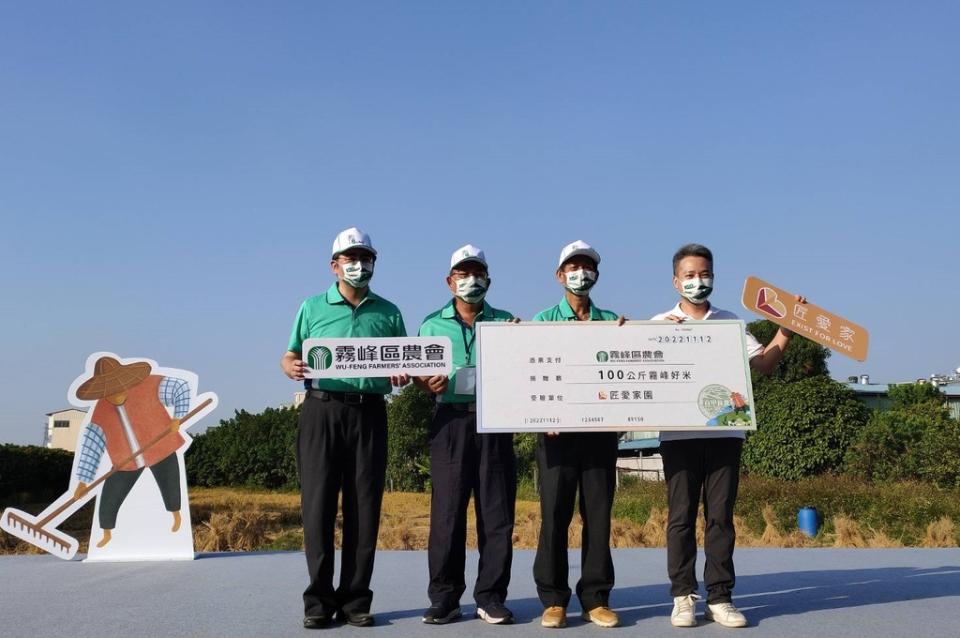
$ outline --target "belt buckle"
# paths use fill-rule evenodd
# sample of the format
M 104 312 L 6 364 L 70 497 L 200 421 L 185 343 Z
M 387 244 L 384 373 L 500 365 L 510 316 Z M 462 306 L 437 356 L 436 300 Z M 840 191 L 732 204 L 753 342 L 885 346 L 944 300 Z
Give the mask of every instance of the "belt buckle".
M 317 399 L 324 402 L 332 400 L 328 392 L 321 390 L 311 389 L 308 392 L 307 396 L 313 398 Z
M 361 393 L 355 393 L 346 392 L 344 395 L 344 403 L 348 405 L 359 405 L 363 403 L 364 398 Z

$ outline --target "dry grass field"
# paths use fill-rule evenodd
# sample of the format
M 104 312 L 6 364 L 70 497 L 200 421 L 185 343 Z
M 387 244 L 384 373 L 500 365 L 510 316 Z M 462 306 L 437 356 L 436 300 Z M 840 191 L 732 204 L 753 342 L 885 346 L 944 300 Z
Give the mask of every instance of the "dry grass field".
M 740 502 L 736 522 L 739 547 L 957 547 L 959 534 L 953 517 L 936 513 L 942 510 L 923 507 L 933 497 L 924 497 L 919 522 L 904 521 L 906 514 L 882 510 L 879 518 L 866 512 L 858 516 L 838 512 L 827 519 L 820 534 L 814 538 L 805 537 L 788 518 L 793 506 L 785 507 L 774 494 L 765 492 L 769 485 L 744 481 Z M 247 551 L 273 549 L 301 549 L 303 540 L 298 494 L 286 492 L 264 492 L 225 488 L 193 488 L 191 492 L 191 511 L 196 551 Z M 612 547 L 664 547 L 667 516 L 662 496 L 662 485 L 637 485 L 619 492 L 615 503 L 611 542 Z M 378 548 L 397 550 L 420 550 L 426 548 L 429 530 L 429 494 L 388 492 L 384 498 Z M 517 549 L 534 549 L 539 531 L 539 510 L 535 492 L 522 488 L 517 504 L 514 544 Z M 81 552 L 86 550 L 92 507 L 88 506 L 61 528 L 82 541 Z M 36 549 L 3 533 L 0 553 L 38 553 Z M 580 546 L 580 518 L 575 516 L 570 529 L 569 544 L 572 549 Z M 476 548 L 475 518 L 471 504 L 468 515 L 468 547 Z M 698 527 L 698 542 L 703 541 L 703 519 L 701 515 Z M 889 526 L 870 522 L 875 520 L 890 521 Z M 917 488 L 906 485 L 905 490 L 916 492 Z M 42 505 L 26 509 L 40 511 Z M 340 540 L 338 518 L 337 545 Z
M 302 530 L 299 524 L 299 502 L 297 494 L 263 494 L 224 489 L 197 490 L 193 492 L 194 531 L 198 551 L 248 550 L 257 548 L 298 549 L 302 543 Z M 786 530 L 777 520 L 772 506 L 767 505 L 762 512 L 763 526 L 753 529 L 743 517 L 737 516 L 738 547 L 903 547 L 903 541 L 842 515 L 833 517 L 825 532 L 814 538 L 808 538 L 796 529 Z M 404 550 L 426 549 L 429 530 L 429 495 L 412 493 L 385 493 L 378 548 Z M 654 507 L 643 522 L 615 516 L 612 524 L 611 545 L 615 547 L 665 547 L 666 509 Z M 539 530 L 539 507 L 536 501 L 518 500 L 513 545 L 518 549 L 535 549 Z M 926 547 L 957 547 L 957 530 L 951 518 L 942 517 L 928 525 L 925 535 L 917 545 Z M 467 547 L 476 548 L 475 518 L 471 504 L 468 514 Z M 580 517 L 575 516 L 569 532 L 569 546 L 574 549 L 580 545 Z M 703 543 L 704 523 L 701 515 L 698 527 L 698 542 Z M 339 518 L 337 540 L 339 545 Z

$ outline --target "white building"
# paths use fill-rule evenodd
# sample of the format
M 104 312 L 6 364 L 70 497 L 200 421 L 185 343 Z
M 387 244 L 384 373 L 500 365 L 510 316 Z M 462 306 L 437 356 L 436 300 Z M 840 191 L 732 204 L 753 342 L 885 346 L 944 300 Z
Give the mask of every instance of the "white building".
M 662 457 L 659 453 L 659 432 L 634 431 L 625 433 L 620 437 L 617 464 L 618 486 L 620 474 L 632 475 L 647 480 L 664 480 Z
M 72 452 L 76 450 L 77 442 L 80 432 L 82 423 L 86 415 L 86 411 L 73 408 L 47 413 L 48 418 L 45 435 L 44 446 L 48 448 L 63 449 Z

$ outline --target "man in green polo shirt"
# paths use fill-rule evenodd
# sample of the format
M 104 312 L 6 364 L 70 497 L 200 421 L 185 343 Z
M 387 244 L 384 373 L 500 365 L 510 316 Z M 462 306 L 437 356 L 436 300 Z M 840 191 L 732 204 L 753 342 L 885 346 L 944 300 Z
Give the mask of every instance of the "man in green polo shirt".
M 609 594 L 614 584 L 614 569 L 609 545 L 611 512 L 615 488 L 618 436 L 616 432 L 539 434 L 536 453 L 540 482 L 541 527 L 534 567 L 534 576 L 539 596 L 544 607 L 541 626 L 557 628 L 566 626 L 566 611 L 571 595 L 568 579 L 568 529 L 571 522 L 579 487 L 579 508 L 583 524 L 581 540 L 581 577 L 576 587 L 584 619 L 603 627 L 613 627 L 619 624 L 619 617 L 608 605 Z M 600 255 L 585 242 L 575 241 L 562 249 L 556 274 L 557 281 L 565 288 L 564 298 L 556 305 L 535 315 L 535 321 L 625 321 L 612 312 L 595 307 L 588 294 L 598 279 Z
M 484 299 L 491 282 L 483 251 L 469 244 L 454 251 L 446 281 L 454 297 L 445 306 L 427 317 L 419 329 L 420 336 L 448 336 L 452 342 L 454 371 L 449 377 L 442 375 L 414 379 L 417 386 L 437 396 L 437 408 L 429 430 L 432 493 L 428 557 L 430 578 L 428 593 L 431 605 L 423 615 L 423 623 L 445 624 L 461 616 L 460 599 L 466 588 L 464 575 L 467 511 L 470 495 L 474 494 L 480 559 L 474 594 L 478 617 L 492 624 L 512 623 L 513 615 L 504 605 L 510 578 L 516 490 L 515 459 L 511 434 L 478 434 L 475 408 L 475 323 L 482 321 L 512 321 L 511 313 L 491 307 Z
M 370 612 L 372 593 L 370 589 L 379 524 L 387 457 L 387 421 L 384 398 L 394 385 L 405 385 L 410 379 L 405 375 L 387 378 L 303 379 L 307 368 L 302 352 L 303 343 L 307 338 L 404 337 L 407 333 L 398 307 L 368 290 L 377 254 L 367 234 L 354 227 L 341 232 L 333 243 L 331 269 L 338 279 L 326 292 L 308 299 L 300 306 L 281 366 L 288 378 L 303 382 L 308 392 L 299 419 L 297 450 L 305 547 L 310 583 L 303 595 L 305 611 L 304 628 L 316 629 L 328 626 L 335 616 L 354 626 L 369 626 L 375 622 Z M 339 498 L 341 492 L 343 519 L 340 585 L 334 590 L 334 532 Z

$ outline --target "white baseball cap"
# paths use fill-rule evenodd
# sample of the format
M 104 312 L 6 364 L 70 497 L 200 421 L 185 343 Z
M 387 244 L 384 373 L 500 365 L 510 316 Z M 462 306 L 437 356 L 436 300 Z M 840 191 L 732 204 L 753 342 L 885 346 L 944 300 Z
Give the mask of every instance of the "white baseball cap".
M 582 255 L 586 256 L 593 260 L 595 264 L 599 264 L 601 260 L 599 255 L 588 243 L 578 240 L 565 246 L 560 253 L 558 268 L 562 266 L 565 262 L 575 256 Z
M 345 230 L 338 234 L 333 243 L 332 252 L 333 257 L 343 252 L 352 248 L 362 248 L 376 255 L 377 251 L 373 248 L 370 236 L 356 227 L 352 227 Z
M 460 264 L 468 261 L 472 261 L 480 263 L 486 268 L 487 264 L 484 253 L 481 249 L 468 243 L 454 251 L 451 256 L 450 266 L 451 270 Z

